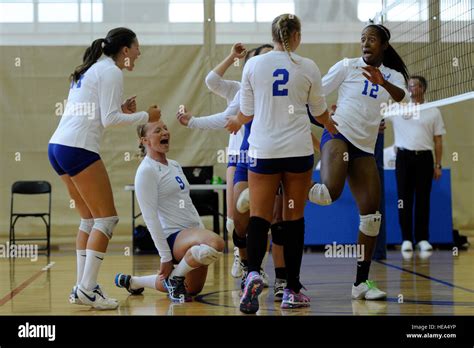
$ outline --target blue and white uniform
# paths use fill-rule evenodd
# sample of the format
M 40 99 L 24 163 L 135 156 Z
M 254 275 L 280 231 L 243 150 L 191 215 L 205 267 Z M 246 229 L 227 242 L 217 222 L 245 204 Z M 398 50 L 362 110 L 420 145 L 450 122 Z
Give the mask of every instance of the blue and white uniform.
M 168 262 L 173 260 L 172 250 L 175 237 L 181 230 L 189 228 L 205 228 L 199 215 L 190 198 L 190 186 L 179 163 L 168 158 L 168 165 L 164 165 L 146 155 L 136 172 L 135 181 L 135 190 L 137 199 L 145 222 L 161 258 L 161 262 Z
M 325 129 L 321 139 L 321 150 L 327 141 L 333 138 L 340 138 L 349 144 L 349 155 L 351 159 L 363 156 L 373 156 L 380 123 L 383 117 L 381 112 L 384 104 L 388 104 L 391 97 L 387 90 L 377 84 L 373 84 L 364 77 L 362 67 L 367 66 L 362 57 L 350 59 L 344 59 L 332 66 L 322 80 L 324 94 L 328 95 L 337 89 L 338 93 L 337 106 L 333 119 L 338 123 L 337 129 L 340 133 L 332 137 Z M 403 75 L 395 70 L 381 65 L 379 69 L 386 80 L 405 91 L 404 101 L 409 101 L 408 93 L 405 87 L 405 81 Z
M 135 125 L 147 123 L 149 118 L 148 113 L 144 111 L 131 114 L 122 113 L 121 107 L 123 100 L 123 74 L 111 57 L 104 57 L 94 64 L 80 77 L 79 81 L 71 83 L 67 104 L 59 124 L 49 142 L 48 151 L 50 162 L 59 175 L 68 174 L 72 177 L 100 158 L 99 153 L 101 139 L 105 128 L 115 125 L 124 124 Z
M 321 77 L 318 66 L 311 60 L 291 53 L 296 64 L 290 60 L 287 52 L 279 51 L 273 51 L 264 55 L 253 57 L 247 63 L 244 69 L 241 88 L 240 109 L 243 114 L 249 116 L 254 115 L 251 132 L 249 138 L 251 161 L 256 160 L 255 165 L 250 165 L 249 170 L 264 174 L 271 174 L 284 171 L 293 172 L 304 172 L 311 169 L 314 163 L 313 148 L 311 137 L 310 124 L 308 119 L 307 106 L 312 114 L 318 116 L 324 113 L 327 108 L 321 85 Z

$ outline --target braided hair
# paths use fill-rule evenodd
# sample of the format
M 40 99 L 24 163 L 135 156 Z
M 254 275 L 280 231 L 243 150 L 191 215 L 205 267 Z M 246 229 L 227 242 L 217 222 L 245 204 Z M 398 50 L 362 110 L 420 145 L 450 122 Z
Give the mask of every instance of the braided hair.
M 292 62 L 296 64 L 296 62 L 291 55 L 290 41 L 290 37 L 295 31 L 300 33 L 301 29 L 301 23 L 298 17 L 292 14 L 282 14 L 274 19 L 272 23 L 272 37 L 274 42 L 280 43 L 288 54 Z

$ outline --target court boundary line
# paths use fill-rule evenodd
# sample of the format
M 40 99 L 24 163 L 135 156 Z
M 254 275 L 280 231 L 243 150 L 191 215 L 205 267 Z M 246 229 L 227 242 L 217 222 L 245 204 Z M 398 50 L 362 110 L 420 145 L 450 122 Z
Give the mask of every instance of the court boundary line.
M 44 272 L 49 270 L 55 263 L 56 262 L 52 262 L 38 271 L 29 278 L 24 281 L 14 289 L 10 291 L 7 295 L 0 299 L 0 307 L 1 307 L 7 303 L 22 291 L 28 286 L 31 284 L 44 273 Z
M 435 282 L 439 283 L 452 288 L 455 288 L 466 291 L 470 293 L 474 293 L 474 290 L 470 289 L 450 283 L 446 281 L 429 276 L 418 272 L 412 271 L 402 267 L 389 263 L 379 260 L 374 260 L 374 261 L 387 267 L 389 267 L 397 269 L 401 271 L 415 275 L 429 280 Z

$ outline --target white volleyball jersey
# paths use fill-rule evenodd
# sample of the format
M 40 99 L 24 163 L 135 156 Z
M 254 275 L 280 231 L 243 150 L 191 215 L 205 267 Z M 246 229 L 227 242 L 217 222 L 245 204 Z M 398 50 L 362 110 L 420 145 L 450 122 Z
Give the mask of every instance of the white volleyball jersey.
M 325 112 L 327 108 L 321 85 L 321 76 L 317 65 L 311 60 L 292 53 L 292 57 L 297 63 L 293 63 L 290 59 L 287 52 L 277 51 L 271 51 L 269 53 L 251 58 L 245 65 L 242 80 L 240 102 L 240 109 L 244 115 L 250 116 L 254 115 L 251 133 L 249 139 L 249 150 L 258 158 L 277 158 L 307 156 L 314 153 L 311 136 L 310 125 L 306 104 L 314 116 L 318 116 Z
M 240 85 L 240 81 L 225 80 L 218 74 L 212 70 L 211 70 L 206 77 L 206 84 L 212 92 L 226 99 L 227 103 L 227 108 L 223 113 L 212 115 L 207 118 L 195 118 L 189 123 L 193 125 L 189 128 L 224 128 L 225 125 L 229 116 L 233 116 L 238 113 L 240 105 L 240 96 L 239 98 Z M 228 155 L 234 155 L 239 154 L 244 135 L 244 127 L 242 127 L 237 134 L 230 134 L 228 146 Z
M 143 124 L 148 122 L 148 113 L 144 111 L 131 114 L 122 113 L 121 106 L 123 99 L 123 73 L 116 65 L 112 58 L 107 57 L 101 59 L 90 67 L 77 82 L 71 84 L 66 107 L 59 124 L 49 142 L 73 147 L 82 148 L 99 153 L 101 139 L 105 128 L 113 125 L 124 124 Z
M 190 187 L 181 167 L 178 162 L 168 159 L 168 165 L 165 165 L 146 156 L 141 163 L 137 170 L 135 178 L 135 190 L 137 199 L 145 222 L 163 262 L 167 262 L 172 260 L 172 254 L 166 239 L 173 233 L 189 228 L 205 228 L 199 215 L 190 198 Z
M 337 108 L 332 118 L 338 123 L 337 129 L 343 135 L 355 146 L 363 151 L 373 154 L 377 137 L 383 109 L 388 103 L 391 98 L 389 93 L 382 87 L 371 83 L 363 75 L 364 70 L 360 67 L 367 66 L 362 57 L 350 59 L 343 59 L 330 68 L 328 72 L 322 79 L 323 89 L 326 96 L 338 89 Z M 402 74 L 394 70 L 381 65 L 379 69 L 384 76 L 386 80 L 405 91 L 405 96 L 404 100 L 409 101 L 408 93 L 405 87 L 405 81 Z

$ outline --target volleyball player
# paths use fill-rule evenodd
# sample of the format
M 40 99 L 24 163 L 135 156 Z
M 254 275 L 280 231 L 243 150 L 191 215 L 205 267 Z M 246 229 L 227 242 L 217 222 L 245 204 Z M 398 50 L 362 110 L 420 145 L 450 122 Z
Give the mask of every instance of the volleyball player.
M 132 71 L 140 52 L 138 40 L 134 32 L 126 28 L 115 28 L 108 32 L 105 38 L 96 39 L 84 53 L 83 62 L 72 74 L 69 94 L 64 114 L 48 145 L 48 154 L 51 165 L 65 184 L 79 214 L 81 219 L 76 241 L 77 263 L 77 280 L 69 299 L 71 303 L 89 305 L 97 309 L 115 309 L 118 305 L 117 300 L 107 297 L 97 282 L 98 274 L 114 229 L 119 220 L 114 204 L 112 189 L 106 169 L 99 154 L 100 143 L 104 128 L 119 124 L 143 124 L 159 120 L 161 113 L 157 106 L 150 107 L 147 111 L 136 112 L 136 104 L 134 96 L 122 104 L 123 80 L 122 69 Z M 103 53 L 104 58 L 99 60 Z
M 158 274 L 140 277 L 134 277 L 120 273 L 115 276 L 115 285 L 124 288 L 132 294 L 139 294 L 147 287 L 168 293 L 170 300 L 179 303 L 192 301 L 191 296 L 201 292 L 206 279 L 208 265 L 218 260 L 224 248 L 224 240 L 214 232 L 205 229 L 197 211 L 191 200 L 189 184 L 179 163 L 166 157 L 170 147 L 170 133 L 162 120 L 154 123 L 138 126 L 137 132 L 141 143 L 140 147 L 144 158 L 137 170 L 135 178 L 135 189 L 138 202 L 145 222 L 161 258 L 160 269 Z
M 358 206 L 360 217 L 358 243 L 364 247 L 364 259 L 357 262 L 356 280 L 352 287 L 352 299 L 375 300 L 385 298 L 387 294 L 376 287 L 373 281 L 368 280 L 368 276 L 372 257 L 380 227 L 382 217 L 379 211 L 381 198 L 381 184 L 374 156 L 374 150 L 380 123 L 382 105 L 392 99 L 397 102 L 409 99 L 405 84 L 408 79 L 408 71 L 403 61 L 390 44 L 390 31 L 383 26 L 371 24 L 364 28 L 361 35 L 361 43 L 362 57 L 342 60 L 335 64 L 323 78 L 323 89 L 326 96 L 338 89 L 337 107 L 333 116 L 337 124 L 338 135 L 333 136 L 324 130 L 321 141 L 321 183 L 316 183 L 309 192 L 309 200 L 320 205 L 329 205 L 340 197 L 347 177 L 350 188 Z
M 227 180 L 228 192 L 237 192 L 230 204 L 235 218 L 227 228 L 232 231 L 234 244 L 238 250 L 234 250 L 234 260 L 231 273 L 234 278 L 242 277 L 241 288 L 245 282 L 247 272 L 246 249 L 245 244 L 248 221 L 248 209 L 239 214 L 234 207 L 241 191 L 248 188 L 247 182 L 248 156 L 247 158 L 248 144 L 247 140 L 251 124 L 247 124 L 245 129 L 244 142 L 239 135 L 238 142 L 231 138 L 229 142 L 229 162 Z M 238 42 L 232 48 L 230 55 L 208 74 L 206 78 L 206 83 L 211 91 L 227 99 L 228 105 L 224 112 L 209 116 L 195 117 L 188 112 L 178 112 L 177 117 L 180 123 L 190 128 L 211 129 L 223 129 L 229 117 L 238 113 L 240 100 L 240 93 L 236 86 L 240 87 L 240 82 L 222 79 L 225 73 L 235 59 L 241 58 L 242 52 L 246 52 L 244 64 L 250 58 L 256 55 L 264 54 L 272 50 L 273 46 L 265 44 L 248 51 Z M 283 285 L 286 284 L 283 254 L 283 246 L 273 240 L 274 247 L 272 254 L 275 267 L 275 274 L 274 295 L 277 300 L 281 300 L 283 292 Z M 270 245 L 270 240 L 268 240 L 267 249 L 260 271 L 265 287 L 269 286 L 268 274 L 264 271 Z M 281 199 L 276 198 L 274 223 L 277 224 L 281 219 Z M 278 225 L 272 226 L 272 230 L 279 230 Z M 234 175 L 238 171 L 237 180 L 234 180 Z M 236 134 L 238 135 L 244 130 L 242 129 Z
M 283 212 L 282 231 L 285 263 L 287 271 L 287 285 L 284 291 L 281 308 L 309 307 L 310 299 L 300 291 L 302 287 L 299 277 L 304 245 L 304 207 L 308 190 L 310 186 L 314 159 L 310 127 L 306 107 L 307 103 L 311 113 L 317 116 L 318 121 L 331 131 L 335 131 L 334 125 L 329 115 L 321 86 L 321 77 L 317 65 L 311 60 L 294 54 L 301 41 L 301 23 L 295 15 L 284 14 L 275 18 L 272 24 L 272 35 L 275 48 L 272 52 L 250 59 L 245 66 L 242 78 L 240 112 L 237 116 L 229 119 L 227 127 L 231 132 L 235 132 L 244 124 L 253 120 L 252 128 L 249 138 L 249 152 L 254 165 L 249 165 L 250 218 L 247 235 L 247 249 L 249 270 L 240 304 L 240 310 L 245 313 L 255 313 L 259 310 L 258 296 L 264 287 L 258 271 L 265 252 L 266 235 L 271 223 L 275 193 L 281 181 L 283 184 Z

